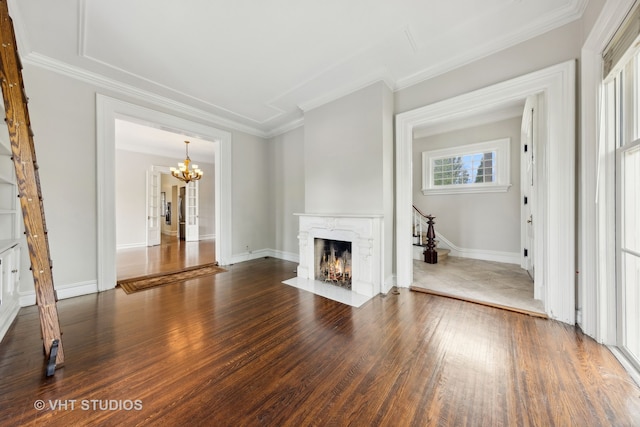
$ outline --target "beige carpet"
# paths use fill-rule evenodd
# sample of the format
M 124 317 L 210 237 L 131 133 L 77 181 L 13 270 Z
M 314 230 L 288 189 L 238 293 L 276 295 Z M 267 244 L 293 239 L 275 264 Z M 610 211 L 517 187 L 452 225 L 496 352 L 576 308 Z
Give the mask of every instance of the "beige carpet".
M 517 265 L 455 257 L 450 257 L 437 264 L 428 264 L 421 261 L 414 260 L 414 282 L 411 290 L 424 292 L 468 301 L 542 317 L 547 317 L 542 301 L 534 299 L 533 282 L 525 271 Z
M 120 280 L 116 283 L 128 294 L 155 287 L 188 280 L 206 276 L 213 275 L 217 273 L 227 271 L 212 263 L 199 266 L 189 267 L 183 270 L 171 273 L 162 273 Z

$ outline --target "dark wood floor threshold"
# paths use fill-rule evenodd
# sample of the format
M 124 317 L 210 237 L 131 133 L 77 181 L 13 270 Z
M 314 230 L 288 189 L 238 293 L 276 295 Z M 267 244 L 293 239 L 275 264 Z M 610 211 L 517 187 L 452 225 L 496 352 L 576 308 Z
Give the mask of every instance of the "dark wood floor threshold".
M 458 300 L 483 305 L 489 307 L 515 312 L 545 319 L 549 318 L 546 314 L 500 304 L 461 296 L 415 286 L 410 286 L 411 291 L 424 293 L 432 295 L 455 299 Z

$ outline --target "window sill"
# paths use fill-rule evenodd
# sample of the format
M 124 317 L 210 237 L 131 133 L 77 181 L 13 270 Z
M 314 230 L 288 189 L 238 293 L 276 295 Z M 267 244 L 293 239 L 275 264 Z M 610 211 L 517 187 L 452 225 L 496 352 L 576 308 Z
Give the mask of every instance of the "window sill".
M 452 186 L 445 188 L 423 188 L 422 192 L 425 196 L 428 195 L 460 194 L 469 193 L 484 193 L 507 192 L 511 186 L 511 184 L 506 184 L 504 185 L 472 185 L 468 186 L 464 185 L 456 186 Z

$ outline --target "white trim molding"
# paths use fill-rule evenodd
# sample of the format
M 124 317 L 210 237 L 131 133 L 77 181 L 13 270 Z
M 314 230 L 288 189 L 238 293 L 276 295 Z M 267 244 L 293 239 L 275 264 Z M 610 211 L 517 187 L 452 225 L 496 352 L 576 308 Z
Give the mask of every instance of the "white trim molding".
M 411 236 L 413 191 L 412 186 L 412 159 L 413 129 L 441 123 L 446 121 L 474 116 L 490 109 L 520 101 L 533 94 L 541 94 L 545 104 L 541 119 L 546 126 L 546 131 L 540 143 L 541 156 L 538 157 L 540 200 L 540 214 L 536 226 L 536 247 L 540 248 L 536 266 L 536 282 L 540 279 L 545 290 L 545 311 L 551 318 L 570 324 L 575 324 L 575 99 L 576 61 L 568 61 L 533 73 L 400 114 L 396 115 L 396 234 L 397 274 L 398 286 L 409 287 L 413 281 L 412 246 Z
M 81 282 L 63 285 L 56 285 L 55 290 L 57 299 L 66 299 L 84 295 L 92 294 L 98 292 L 98 286 L 96 281 L 88 281 L 84 282 Z M 20 307 L 24 307 L 31 306 L 36 304 L 36 298 L 35 291 L 20 292 L 19 303 Z
M 248 252 L 239 253 L 232 256 L 230 264 L 234 264 L 247 261 L 268 257 L 276 258 L 278 259 L 299 263 L 299 255 L 296 253 L 287 252 L 273 249 L 261 249 Z
M 2 311 L 0 311 L 0 342 L 8 330 L 17 316 L 19 311 L 21 307 L 21 300 L 11 299 L 6 300 L 8 301 L 3 301 Z M 33 298 L 35 305 L 35 292 Z
M 439 243 L 438 247 L 451 250 L 448 256 L 465 258 L 489 261 L 513 264 L 520 265 L 520 252 L 511 252 L 482 249 L 462 248 L 454 244 L 443 235 L 436 231 L 436 239 Z M 420 255 L 417 259 L 414 253 L 414 259 L 423 260 L 422 252 L 424 248 L 417 246 L 420 250 Z
M 613 345 L 617 344 L 616 287 L 611 285 L 616 281 L 615 248 L 615 157 L 599 142 L 601 89 L 603 80 L 603 66 L 602 53 L 634 4 L 636 0 L 613 0 L 606 2 L 581 51 L 581 114 L 580 175 L 579 244 L 580 249 L 578 263 L 580 292 L 578 306 L 583 315 L 580 326 L 584 333 L 592 337 L 598 342 Z

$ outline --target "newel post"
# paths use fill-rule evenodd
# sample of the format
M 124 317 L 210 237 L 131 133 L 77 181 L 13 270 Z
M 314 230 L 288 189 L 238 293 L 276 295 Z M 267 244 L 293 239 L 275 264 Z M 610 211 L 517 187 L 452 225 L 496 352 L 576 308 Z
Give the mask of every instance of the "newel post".
M 434 221 L 435 217 L 428 215 L 426 216 L 428 225 L 427 234 L 427 244 L 426 248 L 423 253 L 425 262 L 431 264 L 437 264 L 437 252 L 435 249 L 435 240 Z

